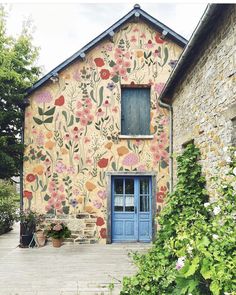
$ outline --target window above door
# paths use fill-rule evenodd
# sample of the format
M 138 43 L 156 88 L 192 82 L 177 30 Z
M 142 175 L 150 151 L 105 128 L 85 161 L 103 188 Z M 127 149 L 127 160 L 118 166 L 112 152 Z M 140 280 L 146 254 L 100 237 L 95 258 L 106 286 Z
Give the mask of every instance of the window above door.
M 151 107 L 150 99 L 151 101 L 150 94 L 150 87 L 137 87 L 133 86 L 131 87 L 122 87 L 121 90 L 121 137 L 141 137 L 145 138 L 152 137 L 150 134 L 150 105 Z

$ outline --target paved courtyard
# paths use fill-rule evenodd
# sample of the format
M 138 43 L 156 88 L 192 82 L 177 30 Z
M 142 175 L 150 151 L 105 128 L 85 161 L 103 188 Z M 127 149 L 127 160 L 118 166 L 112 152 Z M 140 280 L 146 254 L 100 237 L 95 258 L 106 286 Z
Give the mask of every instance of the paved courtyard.
M 151 246 L 147 244 L 122 244 L 100 245 L 64 245 L 60 248 L 53 248 L 50 244 L 41 248 L 36 248 L 24 249 L 17 247 L 19 239 L 19 229 L 17 225 L 14 230 L 7 234 L 0 236 L 0 295 L 83 295 L 119 294 L 121 286 L 122 277 L 126 275 L 128 276 L 134 273 L 136 269 L 128 255 L 132 251 L 144 252 Z M 114 284 L 113 291 L 108 287 Z

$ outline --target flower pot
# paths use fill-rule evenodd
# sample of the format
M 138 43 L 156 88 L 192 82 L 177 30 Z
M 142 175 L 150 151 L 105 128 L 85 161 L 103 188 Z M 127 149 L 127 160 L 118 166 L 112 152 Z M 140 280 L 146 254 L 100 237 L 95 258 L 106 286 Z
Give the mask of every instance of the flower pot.
M 45 245 L 46 239 L 46 237 L 43 231 L 37 231 L 36 233 L 36 237 L 38 245 L 39 246 L 41 247 Z
M 33 238 L 33 234 L 22 234 L 21 237 L 21 246 L 24 247 L 29 247 L 30 244 L 31 243 L 31 248 L 32 247 L 36 246 L 35 245 L 35 241 L 34 240 L 32 241 Z M 33 243 L 30 242 L 33 241 L 31 242 Z
M 56 248 L 61 247 L 62 243 L 62 239 L 58 239 L 52 238 L 52 241 L 53 247 L 58 247 Z

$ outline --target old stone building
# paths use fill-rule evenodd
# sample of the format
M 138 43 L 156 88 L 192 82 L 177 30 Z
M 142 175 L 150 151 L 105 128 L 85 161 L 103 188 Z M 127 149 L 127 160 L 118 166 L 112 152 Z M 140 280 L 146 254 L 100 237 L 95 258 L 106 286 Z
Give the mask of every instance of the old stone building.
M 227 147 L 236 143 L 236 5 L 232 4 L 213 4 L 208 6 L 204 14 L 169 79 L 160 97 L 163 102 L 171 105 L 173 113 L 173 149 L 174 155 L 178 154 L 188 142 L 193 141 L 200 149 L 202 157 L 201 162 L 207 181 L 207 185 L 211 193 L 214 193 L 214 186 L 211 177 L 221 174 L 224 175 L 225 171 L 227 155 Z M 174 160 L 174 171 L 176 171 L 176 164 Z

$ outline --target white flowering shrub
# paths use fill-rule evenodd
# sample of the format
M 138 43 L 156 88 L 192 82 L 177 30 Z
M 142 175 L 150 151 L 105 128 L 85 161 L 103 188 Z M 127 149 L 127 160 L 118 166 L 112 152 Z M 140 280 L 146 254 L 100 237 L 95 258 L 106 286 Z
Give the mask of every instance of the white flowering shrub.
M 236 156 L 235 150 L 231 148 L 231 157 L 229 163 L 229 172 L 224 181 L 214 179 L 219 185 L 219 198 L 209 198 L 205 189 L 205 180 L 202 176 L 200 166 L 197 161 L 200 156 L 199 150 L 191 143 L 181 156 L 177 158 L 178 166 L 178 180 L 175 192 L 168 197 L 167 203 L 159 218 L 160 229 L 155 243 L 150 251 L 144 255 L 135 255 L 135 260 L 139 269 L 136 275 L 130 278 L 124 278 L 122 294 L 157 295 L 182 295 L 211 295 L 236 295 L 236 289 L 236 231 L 235 222 L 236 216 L 235 187 L 235 178 Z

